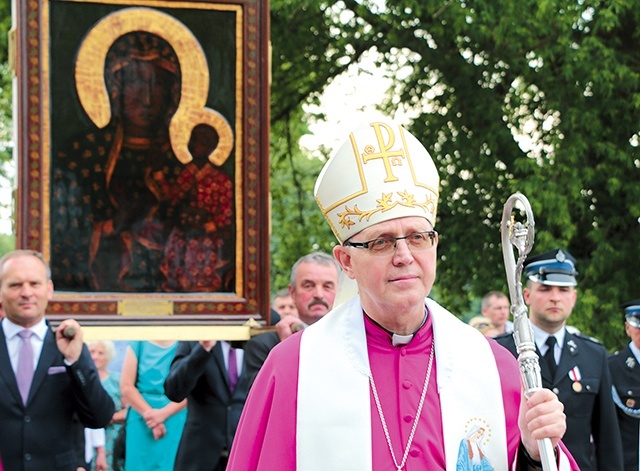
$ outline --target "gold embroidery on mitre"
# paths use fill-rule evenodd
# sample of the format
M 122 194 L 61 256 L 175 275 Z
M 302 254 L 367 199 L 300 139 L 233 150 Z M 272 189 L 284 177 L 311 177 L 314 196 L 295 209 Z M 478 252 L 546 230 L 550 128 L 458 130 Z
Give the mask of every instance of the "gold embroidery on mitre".
M 375 133 L 379 152 L 375 152 L 376 146 L 369 144 L 364 147 L 364 153 L 361 155 L 363 163 L 367 164 L 370 160 L 381 159 L 385 168 L 386 176 L 384 183 L 398 181 L 398 177 L 393 174 L 391 166 L 402 166 L 402 159 L 406 159 L 404 148 L 392 150 L 396 140 L 394 130 L 388 125 L 384 123 L 372 123 L 371 126 Z M 384 127 L 388 135 L 388 141 L 384 140 L 380 127 Z
M 402 199 L 393 201 L 393 193 L 382 193 L 382 197 L 376 200 L 377 204 L 375 208 L 363 211 L 356 205 L 351 209 L 345 204 L 345 212 L 337 213 L 339 225 L 344 228 L 350 229 L 355 223 L 350 216 L 357 217 L 358 221 L 365 219 L 368 221 L 373 215 L 379 212 L 385 212 L 399 206 L 411 208 L 418 207 L 423 209 L 427 214 L 434 215 L 437 203 L 436 199 L 431 197 L 425 196 L 425 202 L 418 202 L 414 195 L 405 190 L 396 193 Z

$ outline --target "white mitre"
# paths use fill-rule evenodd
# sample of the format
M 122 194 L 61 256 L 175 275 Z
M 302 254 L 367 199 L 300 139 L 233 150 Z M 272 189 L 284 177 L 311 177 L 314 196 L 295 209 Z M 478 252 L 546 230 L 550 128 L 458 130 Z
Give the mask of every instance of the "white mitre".
M 342 243 L 369 226 L 392 219 L 411 216 L 424 217 L 435 227 L 438 198 L 439 175 L 429 153 L 417 139 L 397 123 L 383 119 L 370 122 L 351 133 L 346 141 L 324 166 L 316 182 L 314 193 L 317 203 L 337 238 Z

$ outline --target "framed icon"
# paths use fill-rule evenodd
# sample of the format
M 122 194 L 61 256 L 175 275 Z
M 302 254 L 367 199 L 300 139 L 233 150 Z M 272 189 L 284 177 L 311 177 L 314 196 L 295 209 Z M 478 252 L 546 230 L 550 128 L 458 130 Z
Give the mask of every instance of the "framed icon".
M 269 313 L 268 212 L 268 66 L 268 3 L 257 1 L 110 1 L 40 0 L 17 3 L 14 13 L 17 88 L 18 246 L 41 251 L 50 264 L 56 295 L 47 308 L 50 320 L 73 316 L 86 325 L 127 327 L 170 326 L 237 326 L 251 319 L 264 324 Z

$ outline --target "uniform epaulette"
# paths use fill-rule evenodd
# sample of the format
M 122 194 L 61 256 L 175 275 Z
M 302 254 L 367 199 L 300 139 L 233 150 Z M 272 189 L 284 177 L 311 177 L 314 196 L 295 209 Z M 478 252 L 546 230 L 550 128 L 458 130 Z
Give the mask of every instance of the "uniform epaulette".
M 588 340 L 592 342 L 597 344 L 602 345 L 601 341 L 594 337 L 592 337 L 581 332 L 577 332 L 573 334 L 573 335 L 582 339 Z

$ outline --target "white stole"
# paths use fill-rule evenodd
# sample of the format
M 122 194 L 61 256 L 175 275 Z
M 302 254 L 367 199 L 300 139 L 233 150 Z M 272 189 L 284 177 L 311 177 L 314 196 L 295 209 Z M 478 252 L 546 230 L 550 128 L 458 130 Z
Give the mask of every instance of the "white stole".
M 297 471 L 363 471 L 372 469 L 371 414 L 369 379 L 370 371 L 362 306 L 358 295 L 338 307 L 303 332 L 300 349 L 297 413 Z M 456 318 L 433 301 L 427 298 L 426 303 L 433 322 L 437 371 L 437 381 L 440 397 L 447 469 L 455 469 L 460 444 L 474 424 L 485 427 L 484 451 L 495 471 L 508 469 L 504 409 L 498 371 L 491 348 L 482 334 Z
M 368 377 L 369 365 L 363 316 L 358 297 L 346 302 L 303 331 L 300 349 L 297 413 L 297 471 L 355 471 L 372 469 L 372 452 L 369 381 Z

